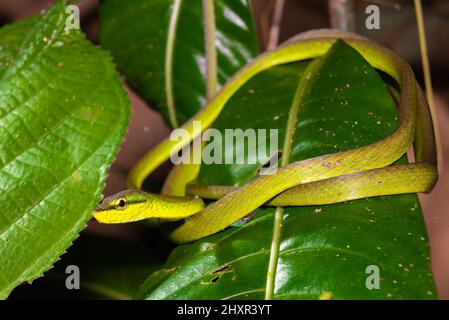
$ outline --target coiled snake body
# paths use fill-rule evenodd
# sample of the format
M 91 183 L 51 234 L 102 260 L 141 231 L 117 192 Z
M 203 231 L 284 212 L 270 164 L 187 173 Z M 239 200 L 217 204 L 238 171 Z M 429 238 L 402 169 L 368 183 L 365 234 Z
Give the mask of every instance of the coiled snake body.
M 139 161 L 128 176 L 128 184 L 131 189 L 106 198 L 94 213 L 96 220 L 105 223 L 120 223 L 150 218 L 175 219 L 187 219 L 170 233 L 170 239 L 180 243 L 189 242 L 220 231 L 262 205 L 291 206 L 327 204 L 373 196 L 407 193 L 429 192 L 437 181 L 436 152 L 431 114 L 420 89 L 408 64 L 392 52 L 360 36 L 335 30 L 318 30 L 299 35 L 275 50 L 261 55 L 239 71 L 207 105 L 182 126 L 190 135 L 180 141 L 164 140 Z M 356 50 L 374 67 L 388 74 L 399 84 L 400 90 L 398 126 L 392 134 L 382 140 L 360 148 L 321 156 L 292 163 L 278 169 L 277 174 L 260 176 L 238 188 L 222 186 L 188 186 L 186 190 L 181 191 L 198 171 L 196 167 L 176 169 L 166 183 L 164 195 L 157 195 L 139 191 L 144 180 L 152 171 L 169 158 L 171 153 L 177 152 L 200 134 L 194 130 L 193 121 L 200 121 L 202 131 L 209 127 L 218 116 L 229 98 L 249 79 L 256 74 L 273 66 L 318 57 L 325 54 L 337 39 L 342 39 Z M 415 163 L 404 165 L 390 165 L 407 152 L 414 141 Z M 200 197 L 218 200 L 205 207 Z M 183 196 L 185 191 L 196 196 Z

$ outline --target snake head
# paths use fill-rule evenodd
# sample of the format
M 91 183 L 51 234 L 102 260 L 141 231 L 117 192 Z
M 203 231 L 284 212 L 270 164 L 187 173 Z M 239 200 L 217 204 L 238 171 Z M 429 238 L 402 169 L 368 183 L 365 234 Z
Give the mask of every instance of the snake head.
M 125 190 L 111 196 L 106 197 L 100 204 L 97 209 L 93 212 L 93 216 L 98 222 L 103 223 L 121 223 L 130 221 L 134 221 L 131 216 L 136 209 L 147 201 L 147 193 L 139 190 Z

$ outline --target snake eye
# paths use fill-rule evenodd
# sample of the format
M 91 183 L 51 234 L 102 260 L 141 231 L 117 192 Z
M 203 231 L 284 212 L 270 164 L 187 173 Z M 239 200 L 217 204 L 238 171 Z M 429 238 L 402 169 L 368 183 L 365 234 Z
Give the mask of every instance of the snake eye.
M 127 202 L 126 199 L 122 198 L 121 198 L 117 200 L 115 204 L 115 208 L 118 210 L 123 210 L 127 206 Z

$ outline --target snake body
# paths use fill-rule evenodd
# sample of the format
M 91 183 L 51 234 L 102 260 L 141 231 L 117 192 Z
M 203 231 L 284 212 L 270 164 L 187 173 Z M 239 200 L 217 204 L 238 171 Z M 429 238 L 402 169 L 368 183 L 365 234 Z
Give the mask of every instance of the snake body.
M 366 197 L 404 193 L 429 192 L 437 181 L 436 153 L 431 114 L 420 89 L 408 64 L 392 52 L 360 36 L 335 30 L 320 30 L 304 33 L 290 40 L 276 50 L 263 54 L 241 69 L 206 106 L 182 126 L 190 134 L 177 142 L 166 139 L 145 155 L 132 170 L 128 178 L 128 186 L 133 189 L 140 189 L 144 179 L 173 153 L 177 152 L 202 133 L 194 130 L 193 121 L 200 121 L 202 131 L 209 127 L 218 116 L 229 98 L 249 79 L 256 74 L 273 66 L 301 60 L 317 58 L 326 53 L 335 41 L 342 39 L 356 50 L 374 67 L 390 75 L 399 84 L 400 92 L 398 111 L 399 118 L 396 130 L 389 136 L 379 141 L 360 148 L 325 155 L 292 163 L 278 169 L 276 174 L 257 177 L 240 187 L 186 185 L 198 171 L 198 167 L 175 169 L 175 173 L 166 186 L 164 195 L 154 195 L 135 190 L 126 191 L 105 199 L 94 214 L 95 219 L 105 223 L 119 223 L 149 218 L 181 219 L 189 217 L 170 233 L 170 238 L 177 243 L 189 242 L 220 231 L 263 205 L 287 206 L 328 204 Z M 404 165 L 390 165 L 407 152 L 414 141 L 415 163 Z M 205 207 L 200 197 L 218 200 Z M 196 197 L 183 196 L 186 192 Z M 175 186 L 176 179 L 180 185 Z

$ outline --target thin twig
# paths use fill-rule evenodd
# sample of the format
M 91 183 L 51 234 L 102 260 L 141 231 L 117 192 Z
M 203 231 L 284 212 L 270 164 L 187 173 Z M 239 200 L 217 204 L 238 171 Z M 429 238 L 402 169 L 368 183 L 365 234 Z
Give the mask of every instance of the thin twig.
M 273 0 L 276 1 L 272 18 L 271 28 L 270 29 L 267 47 L 267 51 L 272 50 L 277 47 L 279 41 L 279 37 L 282 19 L 285 4 L 285 0 Z
M 176 111 L 175 106 L 173 88 L 173 65 L 174 45 L 176 37 L 177 22 L 179 17 L 182 0 L 174 0 L 173 7 L 170 19 L 168 32 L 167 37 L 167 42 L 165 54 L 165 86 L 166 100 L 170 124 L 174 128 L 178 128 L 178 123 L 176 115 Z
M 206 92 L 207 100 L 209 100 L 215 95 L 217 88 L 217 56 L 215 42 L 215 38 L 216 28 L 215 23 L 214 4 L 213 0 L 203 0 L 203 15 L 204 25 L 205 41 L 206 63 Z
M 418 31 L 423 71 L 424 77 L 426 96 L 431 114 L 434 128 L 436 144 L 438 158 L 438 162 L 441 163 L 442 161 L 441 144 L 441 140 L 437 121 L 436 120 L 436 109 L 434 99 L 433 88 L 432 84 L 430 67 L 428 55 L 427 45 L 424 22 L 422 6 L 421 0 L 414 0 Z
M 354 32 L 355 30 L 355 22 L 354 7 L 353 0 L 329 0 L 328 4 L 331 23 L 331 28 Z

